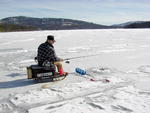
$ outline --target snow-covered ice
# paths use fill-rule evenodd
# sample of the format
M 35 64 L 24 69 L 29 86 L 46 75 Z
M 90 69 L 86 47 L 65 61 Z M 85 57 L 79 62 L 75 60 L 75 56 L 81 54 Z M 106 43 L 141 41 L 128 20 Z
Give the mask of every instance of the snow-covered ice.
M 15 32 L 0 33 L 0 82 L 0 113 L 61 113 L 59 112 L 68 113 L 150 113 L 150 88 L 149 84 L 150 80 L 150 54 L 149 50 L 150 46 L 150 29 L 101 29 L 99 30 L 68 30 L 46 31 Z M 55 47 L 57 55 L 63 58 L 68 58 L 82 56 L 91 56 L 89 57 L 79 58 L 70 60 L 70 64 L 63 63 L 64 70 L 70 72 L 66 79 L 56 82 L 51 82 L 45 81 L 37 83 L 33 80 L 27 80 L 26 67 L 32 64 L 35 64 L 34 58 L 37 53 L 37 47 L 46 40 L 46 35 L 54 35 L 56 39 Z M 74 72 L 76 67 L 86 70 L 88 74 L 93 76 L 88 75 L 80 76 Z M 108 78 L 109 82 L 102 81 Z M 42 85 L 47 85 L 47 88 L 43 88 Z M 91 78 L 95 80 L 91 82 Z

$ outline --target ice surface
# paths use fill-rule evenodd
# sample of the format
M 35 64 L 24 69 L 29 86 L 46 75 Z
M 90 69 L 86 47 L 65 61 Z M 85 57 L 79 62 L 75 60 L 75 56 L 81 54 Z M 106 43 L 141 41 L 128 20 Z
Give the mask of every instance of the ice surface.
M 150 54 L 149 50 L 150 44 L 150 29 L 102 29 L 100 30 L 68 30 L 46 31 L 17 32 L 0 33 L 0 96 L 0 113 L 61 113 L 59 112 L 68 113 L 149 113 L 150 111 L 150 71 Z M 55 47 L 57 55 L 63 58 L 68 58 L 82 56 L 90 56 L 71 60 L 70 59 L 70 64 L 63 63 L 64 70 L 70 72 L 67 78 L 62 81 L 56 82 L 42 82 L 37 84 L 32 80 L 27 80 L 26 67 L 32 64 L 35 64 L 34 59 L 36 55 L 38 45 L 46 41 L 46 35 L 54 35 L 56 40 Z M 91 81 L 91 76 L 86 75 L 83 77 L 74 73 L 76 66 L 86 70 L 88 74 L 94 76 L 95 81 Z M 109 79 L 109 83 L 101 81 L 104 79 Z M 41 88 L 45 84 L 49 86 L 46 88 Z M 98 55 L 93 56 L 94 54 Z

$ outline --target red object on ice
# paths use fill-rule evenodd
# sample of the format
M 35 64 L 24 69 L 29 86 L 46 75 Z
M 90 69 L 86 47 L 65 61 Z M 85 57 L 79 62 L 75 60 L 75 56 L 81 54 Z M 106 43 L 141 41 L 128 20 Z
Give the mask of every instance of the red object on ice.
M 94 79 L 90 79 L 92 81 L 96 81 Z
M 106 82 L 110 82 L 110 80 L 106 79 Z

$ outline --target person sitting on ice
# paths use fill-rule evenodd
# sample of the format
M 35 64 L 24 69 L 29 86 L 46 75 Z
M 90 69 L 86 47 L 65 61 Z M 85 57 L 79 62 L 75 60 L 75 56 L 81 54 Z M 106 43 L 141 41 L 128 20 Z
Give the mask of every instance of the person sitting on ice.
M 44 66 L 49 64 L 51 63 L 55 65 L 54 67 L 56 66 L 58 71 L 60 75 L 67 75 L 68 73 L 63 71 L 63 68 L 61 62 L 64 60 L 58 57 L 57 56 L 55 52 L 54 46 L 53 45 L 56 41 L 55 42 L 54 36 L 50 35 L 48 35 L 47 38 L 46 42 L 43 43 L 39 45 L 38 50 L 37 59 L 38 63 L 40 66 Z

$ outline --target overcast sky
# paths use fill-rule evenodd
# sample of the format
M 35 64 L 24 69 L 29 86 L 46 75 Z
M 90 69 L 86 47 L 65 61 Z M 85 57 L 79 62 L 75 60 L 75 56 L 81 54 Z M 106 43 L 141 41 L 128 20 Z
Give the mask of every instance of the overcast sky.
M 143 21 L 150 20 L 150 0 L 0 0 L 0 19 L 7 17 L 14 16 L 26 16 L 44 18 L 42 17 L 62 18 L 74 19 L 81 20 L 105 25 L 109 25 L 122 23 L 130 21 Z

